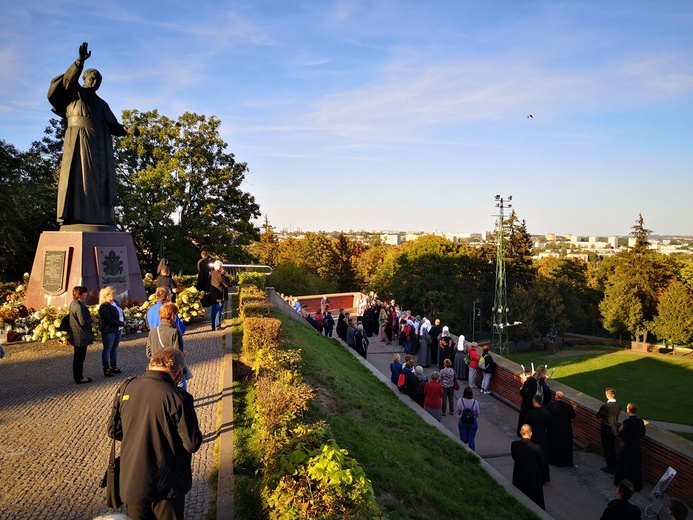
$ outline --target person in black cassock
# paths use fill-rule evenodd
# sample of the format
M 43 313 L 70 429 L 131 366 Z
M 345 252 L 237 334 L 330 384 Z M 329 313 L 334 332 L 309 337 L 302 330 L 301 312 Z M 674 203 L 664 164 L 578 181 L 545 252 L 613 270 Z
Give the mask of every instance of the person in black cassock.
M 343 308 L 339 308 L 339 314 L 336 326 L 336 331 L 337 335 L 341 340 L 346 342 L 346 335 L 347 327 L 346 316 Z
M 574 408 L 563 400 L 563 392 L 557 391 L 555 395 L 555 400 L 548 404 L 546 408 L 550 415 L 549 429 L 550 463 L 557 466 L 573 466 L 573 438 L 572 421 L 576 416 Z
M 618 421 L 621 410 L 621 406 L 616 400 L 616 391 L 612 388 L 605 388 L 605 394 L 607 399 L 606 403 L 602 404 L 599 410 L 596 414 L 596 418 L 600 420 L 600 436 L 606 464 L 601 470 L 607 473 L 613 474 L 615 469 L 616 459 L 615 439 L 620 425 Z
M 550 482 L 549 459 L 550 451 L 548 435 L 548 431 L 550 420 L 550 415 L 548 411 L 542 407 L 542 397 L 536 394 L 533 399 L 533 404 L 534 408 L 527 413 L 525 417 L 525 423 L 531 427 L 532 431 L 531 441 L 541 447 L 543 455 L 544 461 L 542 468 L 542 478 L 543 482 Z
M 641 510 L 635 505 L 630 503 L 629 500 L 634 493 L 633 484 L 627 480 L 622 480 L 618 485 L 616 499 L 610 501 L 599 520 L 641 520 Z
M 627 404 L 627 412 L 629 416 L 620 427 L 618 432 L 618 436 L 621 442 L 618 452 L 614 478 L 614 484 L 618 484 L 621 480 L 628 479 L 633 485 L 635 492 L 642 490 L 642 464 L 640 439 L 645 436 L 646 428 L 643 420 L 637 417 L 638 406 L 634 403 Z
M 533 409 L 533 398 L 537 391 L 538 385 L 537 380 L 532 375 L 531 369 L 529 366 L 525 368 L 524 372 L 520 377 L 522 378 L 523 382 L 520 392 L 521 398 L 521 403 L 517 427 L 517 435 L 521 436 L 520 432 L 522 424 L 525 424 L 525 417 L 528 412 Z
M 520 427 L 521 440 L 511 442 L 511 454 L 514 461 L 512 483 L 534 502 L 543 509 L 545 509 L 542 479 L 542 468 L 544 464 L 544 459 L 541 447 L 531 441 L 532 431 L 531 426 L 524 424 Z
M 205 293 L 209 292 L 210 278 L 210 271 L 211 269 L 209 263 L 208 255 L 206 251 L 201 251 L 201 257 L 197 263 L 198 277 L 196 285 L 196 289 L 201 292 L 204 291 Z

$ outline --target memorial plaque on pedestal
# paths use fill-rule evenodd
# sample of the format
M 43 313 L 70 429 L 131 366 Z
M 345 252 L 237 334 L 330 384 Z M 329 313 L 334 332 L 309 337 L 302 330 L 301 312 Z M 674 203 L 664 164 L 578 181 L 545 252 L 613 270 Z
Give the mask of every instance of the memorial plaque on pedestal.
M 49 250 L 44 253 L 43 275 L 42 282 L 42 286 L 45 291 L 51 293 L 59 293 L 64 291 L 64 278 L 66 263 L 67 251 L 53 251 Z

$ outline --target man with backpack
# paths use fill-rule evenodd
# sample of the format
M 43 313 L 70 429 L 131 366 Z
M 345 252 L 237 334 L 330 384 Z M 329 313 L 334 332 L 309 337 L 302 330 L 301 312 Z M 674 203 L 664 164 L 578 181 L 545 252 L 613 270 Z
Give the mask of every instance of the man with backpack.
M 482 350 L 482 354 L 478 363 L 479 369 L 482 373 L 481 394 L 491 395 L 491 391 L 489 390 L 490 382 L 495 363 L 489 352 L 489 348 L 486 344 Z

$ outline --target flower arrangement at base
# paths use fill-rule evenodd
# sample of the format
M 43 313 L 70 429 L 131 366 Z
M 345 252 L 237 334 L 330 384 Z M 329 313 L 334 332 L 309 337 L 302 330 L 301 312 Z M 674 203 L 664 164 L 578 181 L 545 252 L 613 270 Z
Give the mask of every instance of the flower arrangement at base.
M 145 320 L 146 312 L 150 305 L 148 305 L 146 301 L 144 305 L 125 308 L 123 310 L 125 325 L 123 329 L 123 333 L 128 334 L 139 333 L 143 332 L 145 325 Z
M 178 293 L 176 300 L 179 310 L 179 317 L 184 323 L 188 323 L 196 319 L 204 316 L 205 311 L 200 301 L 201 297 L 200 293 L 195 287 L 189 287 Z

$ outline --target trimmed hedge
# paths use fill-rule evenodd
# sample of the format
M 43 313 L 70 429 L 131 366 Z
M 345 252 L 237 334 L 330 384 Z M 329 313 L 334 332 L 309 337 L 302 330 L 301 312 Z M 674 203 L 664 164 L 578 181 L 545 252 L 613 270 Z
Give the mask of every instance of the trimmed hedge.
M 254 428 L 257 444 L 261 446 L 263 466 L 260 471 L 263 507 L 270 519 L 381 518 L 380 512 L 371 483 L 358 462 L 336 443 L 327 424 L 322 421 L 304 425 L 304 415 L 316 392 L 305 381 L 300 372 L 302 361 L 299 350 L 287 348 L 282 339 L 281 321 L 271 317 L 271 310 L 264 294 L 259 299 L 258 288 L 249 281 L 241 288 L 239 300 L 239 315 L 243 317 L 243 330 L 242 355 L 256 374 L 254 395 L 255 417 Z

